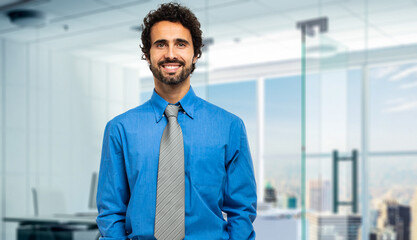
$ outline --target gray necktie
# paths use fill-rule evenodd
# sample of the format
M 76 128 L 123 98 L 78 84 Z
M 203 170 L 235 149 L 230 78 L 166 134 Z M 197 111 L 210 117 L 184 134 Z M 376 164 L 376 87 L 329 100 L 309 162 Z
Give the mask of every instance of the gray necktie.
M 179 106 L 173 105 L 168 105 L 165 111 L 168 122 L 165 128 L 161 139 L 158 171 L 156 208 L 155 223 L 155 230 L 154 235 L 157 240 L 176 240 L 185 238 L 185 226 L 184 222 L 185 208 L 184 157 L 183 138 L 181 128 L 177 121 Z

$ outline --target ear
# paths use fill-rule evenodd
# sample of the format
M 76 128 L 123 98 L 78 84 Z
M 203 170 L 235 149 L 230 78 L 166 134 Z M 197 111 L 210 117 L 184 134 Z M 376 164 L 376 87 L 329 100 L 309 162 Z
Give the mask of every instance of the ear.
M 149 60 L 148 56 L 144 55 L 145 59 L 149 65 L 151 64 L 150 59 Z
M 195 56 L 193 57 L 193 61 L 192 61 L 194 65 L 197 61 L 199 59 L 197 58 L 199 57 Z

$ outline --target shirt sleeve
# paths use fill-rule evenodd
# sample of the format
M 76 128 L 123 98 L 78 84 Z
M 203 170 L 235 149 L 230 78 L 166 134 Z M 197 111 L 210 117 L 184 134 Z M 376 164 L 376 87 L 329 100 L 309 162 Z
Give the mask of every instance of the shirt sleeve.
M 230 134 L 229 146 L 227 151 L 228 161 L 226 167 L 227 177 L 223 207 L 223 211 L 227 213 L 227 230 L 231 240 L 251 239 L 255 239 L 255 232 L 252 224 L 256 217 L 257 196 L 256 195 L 256 184 L 254 175 L 252 159 L 250 153 L 246 132 L 243 122 L 239 119 L 236 123 L 232 124 Z
M 117 125 L 110 121 L 106 126 L 104 134 L 100 167 L 97 194 L 97 206 L 99 214 L 96 221 L 101 235 L 101 240 L 128 240 L 125 227 L 125 221 L 127 206 L 130 196 L 130 192 L 127 179 L 124 161 L 122 142 L 121 134 L 117 128 Z

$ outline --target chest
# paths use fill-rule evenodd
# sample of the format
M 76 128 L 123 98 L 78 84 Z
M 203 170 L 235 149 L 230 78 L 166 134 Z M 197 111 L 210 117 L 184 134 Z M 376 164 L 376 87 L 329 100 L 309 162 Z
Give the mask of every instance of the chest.
M 181 127 L 183 137 L 185 174 L 193 185 L 219 185 L 224 181 L 226 170 L 226 163 L 227 161 L 226 150 L 229 138 L 227 130 L 221 124 L 214 121 L 209 122 L 195 121 L 187 121 L 179 117 L 178 121 Z M 156 178 L 158 169 L 159 151 L 161 139 L 166 123 L 162 122 L 153 126 L 126 133 L 126 137 L 127 141 L 124 145 L 124 153 L 126 169 L 128 175 L 130 179 L 146 181 L 151 181 Z

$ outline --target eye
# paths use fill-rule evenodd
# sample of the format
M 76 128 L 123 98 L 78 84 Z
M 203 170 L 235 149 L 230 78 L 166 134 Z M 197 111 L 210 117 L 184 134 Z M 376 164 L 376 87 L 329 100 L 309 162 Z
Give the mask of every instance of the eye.
M 177 45 L 180 47 L 184 47 L 187 45 L 185 43 L 181 42 L 180 41 Z
M 159 43 L 155 46 L 158 48 L 163 48 L 165 45 L 165 43 Z

